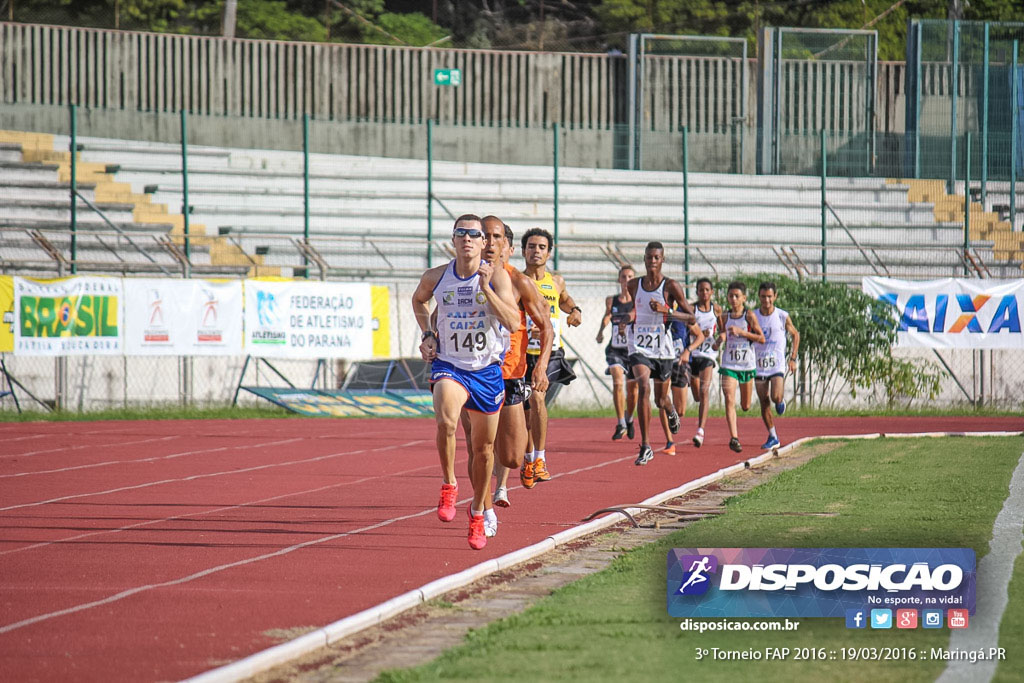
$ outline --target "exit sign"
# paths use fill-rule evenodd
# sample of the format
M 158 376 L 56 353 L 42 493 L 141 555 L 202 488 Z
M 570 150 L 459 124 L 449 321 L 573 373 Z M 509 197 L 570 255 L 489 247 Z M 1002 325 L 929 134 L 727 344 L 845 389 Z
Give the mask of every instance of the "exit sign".
M 461 71 L 458 69 L 435 69 L 434 74 L 434 81 L 435 85 L 459 86 L 461 83 Z

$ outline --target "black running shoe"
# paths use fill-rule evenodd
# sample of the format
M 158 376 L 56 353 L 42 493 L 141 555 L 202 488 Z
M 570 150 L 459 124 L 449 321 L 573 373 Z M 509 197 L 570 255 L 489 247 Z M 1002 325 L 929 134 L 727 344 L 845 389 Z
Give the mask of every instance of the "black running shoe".
M 621 440 L 626 433 L 627 432 L 626 427 L 620 424 L 616 426 L 615 430 L 611 439 L 614 440 Z
M 680 425 L 680 418 L 677 412 L 673 411 L 668 415 L 668 425 L 670 430 L 672 434 L 676 434 L 678 432 Z
M 653 459 L 654 454 L 650 446 L 646 445 L 641 447 L 639 454 L 635 461 L 635 465 L 640 466 L 645 465 Z
M 634 421 L 630 420 L 626 422 L 627 438 L 633 440 L 635 436 Z
M 738 453 L 742 452 L 742 447 L 738 438 L 731 438 L 729 444 L 729 448 L 735 452 Z

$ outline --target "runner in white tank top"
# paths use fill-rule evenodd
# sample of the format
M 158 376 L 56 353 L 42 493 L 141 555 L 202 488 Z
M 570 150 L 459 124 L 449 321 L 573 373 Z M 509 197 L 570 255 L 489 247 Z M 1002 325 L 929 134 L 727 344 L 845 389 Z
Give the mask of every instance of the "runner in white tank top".
M 660 242 L 649 242 L 644 254 L 645 276 L 629 281 L 627 288 L 635 303 L 632 331 L 629 341 L 629 362 L 638 387 L 638 409 L 641 437 L 640 452 L 635 461 L 635 465 L 645 465 L 654 457 L 649 438 L 651 380 L 654 379 L 654 392 L 667 441 L 665 453 L 675 455 L 673 436 L 679 429 L 679 417 L 673 410 L 670 393 L 670 378 L 675 356 L 671 337 L 666 323 L 670 318 L 687 322 L 694 322 L 692 310 L 679 283 L 662 275 L 662 266 L 664 262 L 664 248 Z
M 754 345 L 765 341 L 756 317 L 753 313 L 745 308 L 746 296 L 746 285 L 741 281 L 734 281 L 727 286 L 728 310 L 720 317 L 716 348 L 723 348 L 722 365 L 719 371 L 726 411 L 726 418 L 730 433 L 730 448 L 737 453 L 742 451 L 738 435 L 735 399 L 736 388 L 739 387 L 743 411 L 749 410 L 753 393 L 756 363 Z
M 454 470 L 456 441 L 455 433 L 464 406 L 470 419 L 474 457 L 470 478 L 473 485 L 468 541 L 471 548 L 480 549 L 486 545 L 484 525 L 484 501 L 488 498 L 496 432 L 504 394 L 500 363 L 507 337 L 501 327 L 513 332 L 520 326 L 519 311 L 508 272 L 481 259 L 485 243 L 481 218 L 466 214 L 455 221 L 452 240 L 456 255 L 451 263 L 429 269 L 422 277 L 412 297 L 413 312 L 422 333 L 420 351 L 424 361 L 432 361 L 431 384 L 437 428 L 437 443 L 443 478 L 437 514 L 444 523 L 454 519 L 458 488 Z M 429 303 L 432 298 L 438 302 L 437 330 L 432 324 Z
M 707 278 L 699 278 L 696 283 L 697 302 L 693 306 L 697 324 L 704 336 L 704 340 L 692 355 L 690 363 L 691 369 L 691 392 L 694 399 L 698 404 L 698 428 L 692 440 L 695 447 L 701 447 L 705 438 L 704 429 L 706 424 L 710 400 L 710 392 L 718 353 L 715 346 L 718 330 L 718 320 L 721 314 L 721 308 L 711 300 L 714 292 L 711 280 Z
M 774 402 L 777 414 L 782 415 L 786 408 L 784 395 L 786 368 L 790 374 L 796 371 L 796 359 L 800 341 L 800 335 L 787 312 L 775 306 L 776 286 L 774 282 L 761 282 L 758 294 L 760 305 L 755 314 L 762 328 L 766 340 L 764 344 L 755 345 L 758 360 L 757 377 L 755 383 L 762 419 L 768 431 L 768 437 L 761 449 L 768 450 L 780 445 L 769 403 Z M 786 334 L 793 338 L 792 348 L 787 359 L 786 352 Z

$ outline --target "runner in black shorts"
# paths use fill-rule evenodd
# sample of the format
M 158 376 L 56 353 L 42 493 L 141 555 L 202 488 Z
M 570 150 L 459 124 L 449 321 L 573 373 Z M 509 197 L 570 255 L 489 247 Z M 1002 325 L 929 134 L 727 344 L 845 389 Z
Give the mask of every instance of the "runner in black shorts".
M 696 322 L 704 337 L 703 341 L 690 355 L 690 364 L 691 376 L 690 385 L 693 399 L 698 402 L 698 428 L 692 442 L 697 448 L 701 447 L 704 440 L 704 429 L 707 419 L 710 397 L 710 390 L 714 375 L 718 354 L 713 345 L 718 329 L 718 319 L 721 314 L 721 308 L 712 301 L 713 291 L 711 280 L 707 278 L 701 278 L 696 281 L 697 300 L 693 306 Z
M 617 421 L 612 440 L 620 440 L 625 434 L 630 439 L 634 438 L 633 416 L 636 408 L 637 392 L 637 385 L 630 372 L 628 345 L 628 333 L 633 307 L 633 300 L 626 287 L 628 283 L 635 275 L 634 269 L 627 264 L 619 269 L 618 279 L 621 291 L 606 298 L 606 309 L 596 339 L 597 343 L 603 343 L 605 327 L 610 323 L 612 327 L 609 342 L 605 350 L 607 368 L 605 372 L 613 378 L 613 401 Z

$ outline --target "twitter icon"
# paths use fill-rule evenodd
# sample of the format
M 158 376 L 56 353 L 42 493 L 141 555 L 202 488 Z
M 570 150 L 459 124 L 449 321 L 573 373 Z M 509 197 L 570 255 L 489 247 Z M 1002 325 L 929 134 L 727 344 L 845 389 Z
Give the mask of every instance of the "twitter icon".
M 892 629 L 892 611 L 889 609 L 871 609 L 871 627 L 874 629 Z

